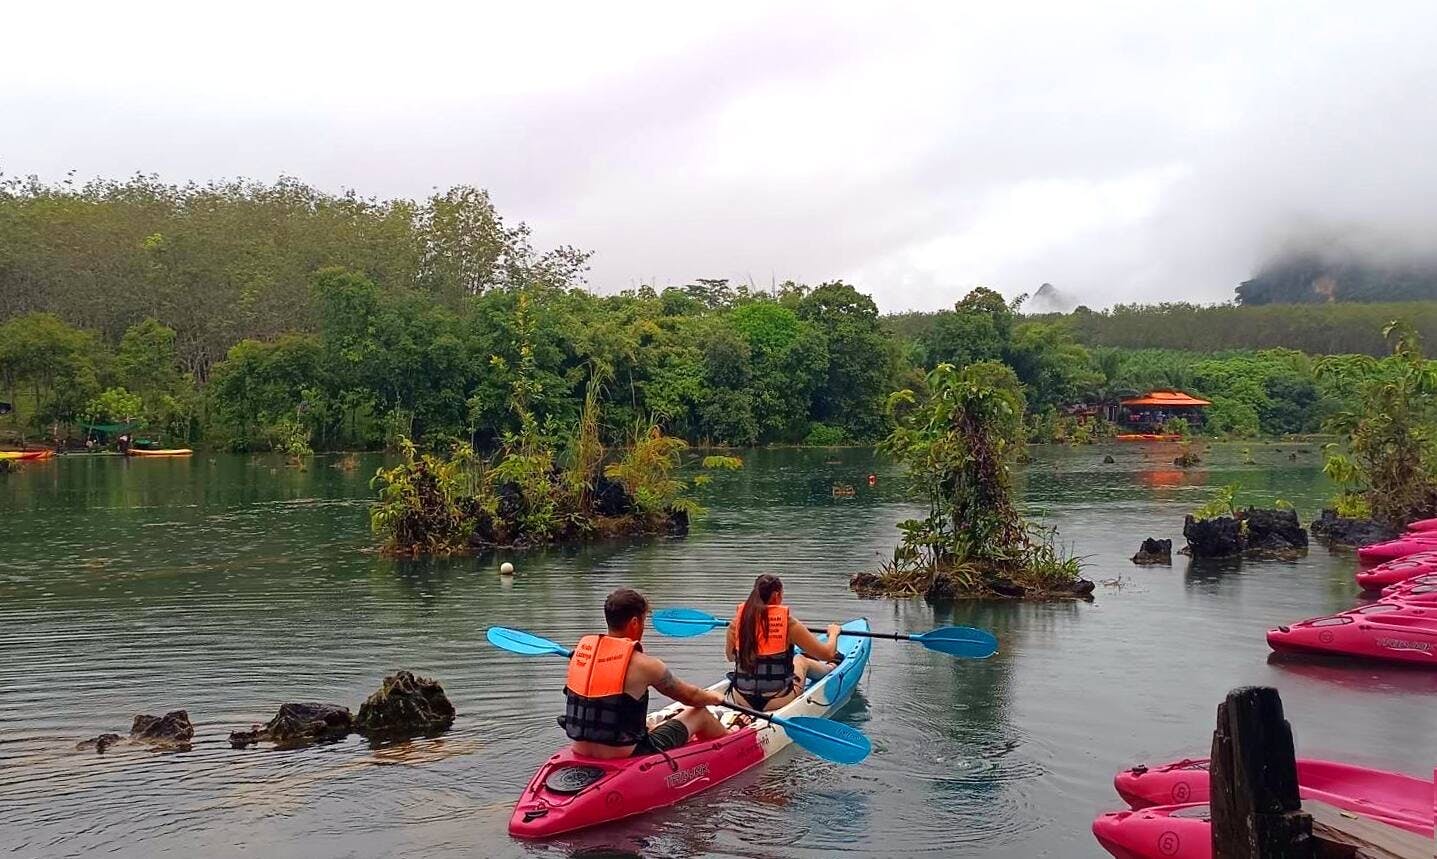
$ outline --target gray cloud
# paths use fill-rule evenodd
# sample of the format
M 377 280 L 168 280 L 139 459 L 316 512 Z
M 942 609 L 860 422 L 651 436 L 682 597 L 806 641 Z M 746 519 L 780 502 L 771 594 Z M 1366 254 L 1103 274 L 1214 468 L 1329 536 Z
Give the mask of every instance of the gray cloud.
M 161 23 L 113 14 L 71 34 L 67 44 L 25 39 L 0 59 L 0 167 L 11 173 L 119 175 L 152 170 L 169 179 L 292 174 L 324 187 L 412 197 L 460 181 L 487 186 L 508 215 L 532 222 L 540 243 L 573 243 L 596 251 L 590 283 L 602 290 L 719 275 L 757 283 L 849 277 L 890 309 L 944 307 L 977 282 L 1014 295 L 1048 281 L 1089 304 L 1162 299 L 1221 300 L 1273 250 L 1319 237 L 1390 254 L 1428 253 L 1437 175 L 1427 162 L 1437 137 L 1430 97 L 1437 9 L 1430 4 L 1236 4 L 1177 10 L 1141 5 L 1016 4 L 997 9 L 826 4 L 773 10 L 758 4 L 699 14 L 660 5 L 624 13 L 546 5 L 510 13 L 353 12 L 338 22 L 306 10 L 274 18 L 258 7 L 241 20 L 208 20 L 194 10 Z M 30 9 L 16 32 L 43 33 L 58 13 Z

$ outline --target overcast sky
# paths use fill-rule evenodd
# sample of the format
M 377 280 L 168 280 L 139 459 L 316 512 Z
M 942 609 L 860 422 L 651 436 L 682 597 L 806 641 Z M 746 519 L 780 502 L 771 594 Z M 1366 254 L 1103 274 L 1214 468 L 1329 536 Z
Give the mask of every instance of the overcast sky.
M 756 283 L 844 278 L 873 293 L 884 311 L 945 307 L 976 283 L 1013 295 L 1048 281 L 1089 305 L 1169 299 L 1220 301 L 1274 248 L 1311 234 L 1353 236 L 1385 248 L 1421 249 L 1436 227 L 1437 3 L 1050 3 L 623 3 L 463 5 L 290 3 L 9 3 L 0 17 L 0 169 L 6 173 L 121 177 L 142 170 L 173 180 L 290 175 L 328 189 L 413 198 L 460 182 L 487 187 L 507 217 L 530 222 L 540 245 L 567 243 L 595 250 L 589 282 L 600 291 L 721 276 Z

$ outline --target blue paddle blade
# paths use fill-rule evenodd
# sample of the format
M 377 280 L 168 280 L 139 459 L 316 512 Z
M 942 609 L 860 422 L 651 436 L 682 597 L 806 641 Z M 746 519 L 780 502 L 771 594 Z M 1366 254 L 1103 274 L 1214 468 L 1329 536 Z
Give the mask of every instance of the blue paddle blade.
M 493 645 L 504 650 L 523 655 L 552 655 L 571 656 L 571 651 L 555 642 L 518 630 L 494 625 L 486 630 L 486 638 Z
M 913 640 L 934 651 L 965 658 L 980 659 L 988 658 L 996 653 L 998 648 L 998 641 L 992 633 L 977 628 L 960 626 L 951 626 L 937 629 L 914 636 Z
M 704 634 L 716 628 L 727 626 L 727 622 L 711 615 L 694 609 L 684 608 L 672 608 L 655 611 L 650 618 L 655 630 L 664 635 L 674 637 L 691 637 Z
M 827 718 L 796 716 L 775 718 L 775 723 L 779 724 L 796 744 L 818 757 L 842 764 L 851 765 L 861 763 L 872 751 L 871 741 L 860 731 L 850 726 Z

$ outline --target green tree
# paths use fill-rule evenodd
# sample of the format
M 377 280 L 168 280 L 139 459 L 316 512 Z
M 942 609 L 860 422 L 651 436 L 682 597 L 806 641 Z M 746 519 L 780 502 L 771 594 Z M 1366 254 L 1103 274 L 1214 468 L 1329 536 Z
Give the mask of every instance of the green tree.
M 799 319 L 810 323 L 823 335 L 828 358 L 826 375 L 815 393 L 811 415 L 817 421 L 842 428 L 850 438 L 867 439 L 877 437 L 883 426 L 883 400 L 893 386 L 896 357 L 890 340 L 884 336 L 878 323 L 878 311 L 872 299 L 840 281 L 822 284 L 797 300 L 796 313 Z

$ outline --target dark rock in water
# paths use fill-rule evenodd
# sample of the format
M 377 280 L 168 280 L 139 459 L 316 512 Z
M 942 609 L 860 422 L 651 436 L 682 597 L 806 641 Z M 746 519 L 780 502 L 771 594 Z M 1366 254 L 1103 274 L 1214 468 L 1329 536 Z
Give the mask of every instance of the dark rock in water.
M 958 580 L 951 572 L 940 570 L 934 574 L 924 594 L 925 601 L 931 604 L 940 604 L 952 602 L 965 595 L 964 591 Z
M 1142 565 L 1172 564 L 1172 541 L 1168 539 L 1160 539 L 1146 538 L 1142 543 L 1139 550 L 1131 559 L 1133 563 Z
M 1364 546 L 1397 538 L 1399 531 L 1370 519 L 1359 519 L 1338 516 L 1334 509 L 1324 509 L 1319 518 L 1311 523 L 1312 534 L 1333 544 L 1352 546 Z
M 455 709 L 438 682 L 427 678 L 419 677 L 408 671 L 401 670 L 384 679 L 382 686 L 362 704 L 354 721 L 354 729 L 372 740 L 379 739 L 398 739 L 419 736 L 434 736 L 446 730 L 453 724 Z
M 688 512 L 680 509 L 671 508 L 668 510 L 667 529 L 668 533 L 675 536 L 682 536 L 689 534 L 690 524 L 690 518 Z
M 1190 451 L 1186 451 L 1173 460 L 1173 464 L 1183 468 L 1193 467 L 1201 464 L 1201 458 L 1196 452 Z
M 602 475 L 595 481 L 593 493 L 593 509 L 599 516 L 616 517 L 633 513 L 637 509 L 633 498 L 621 482 Z
M 1239 521 L 1233 518 L 1225 516 L 1212 519 L 1198 520 L 1190 515 L 1185 517 L 1183 533 L 1187 541 L 1186 550 L 1195 558 L 1220 558 L 1236 556 L 1241 554 L 1245 546 Z
M 1005 577 L 998 577 L 987 580 L 987 585 L 993 592 L 1001 596 L 1019 598 L 1027 595 L 1027 587 Z
M 1294 510 L 1249 508 L 1241 513 L 1241 520 L 1245 527 L 1245 553 L 1250 556 L 1290 558 L 1298 556 L 1306 552 L 1308 545 L 1308 533 L 1301 526 Z
M 867 572 L 860 572 L 851 576 L 849 584 L 850 589 L 862 596 L 877 596 L 883 593 L 882 577 L 875 573 Z
M 119 734 L 111 733 L 104 733 L 93 739 L 80 742 L 74 747 L 78 751 L 90 750 L 92 749 L 98 753 L 104 753 L 108 747 L 120 741 L 121 738 Z
M 251 730 L 231 732 L 229 739 L 233 747 L 240 748 L 267 740 L 282 748 L 291 748 L 315 742 L 340 740 L 353 731 L 353 719 L 348 708 L 335 705 L 312 703 L 287 703 L 281 705 L 276 716 L 263 726 L 255 725 Z
M 130 734 L 130 739 L 162 746 L 187 746 L 195 734 L 186 710 L 169 711 L 162 716 L 138 715 L 134 717 Z
M 1095 588 L 1095 583 L 1090 580 L 1079 578 L 1072 583 L 1070 590 L 1073 595 L 1082 598 L 1091 598 Z
M 1103 461 L 1102 459 L 1103 464 L 1114 464 L 1115 460 L 1113 456 L 1109 454 L 1104 456 Z
M 1298 457 L 1296 453 L 1295 452 L 1289 454 L 1289 460 L 1292 461 L 1296 461 Z

